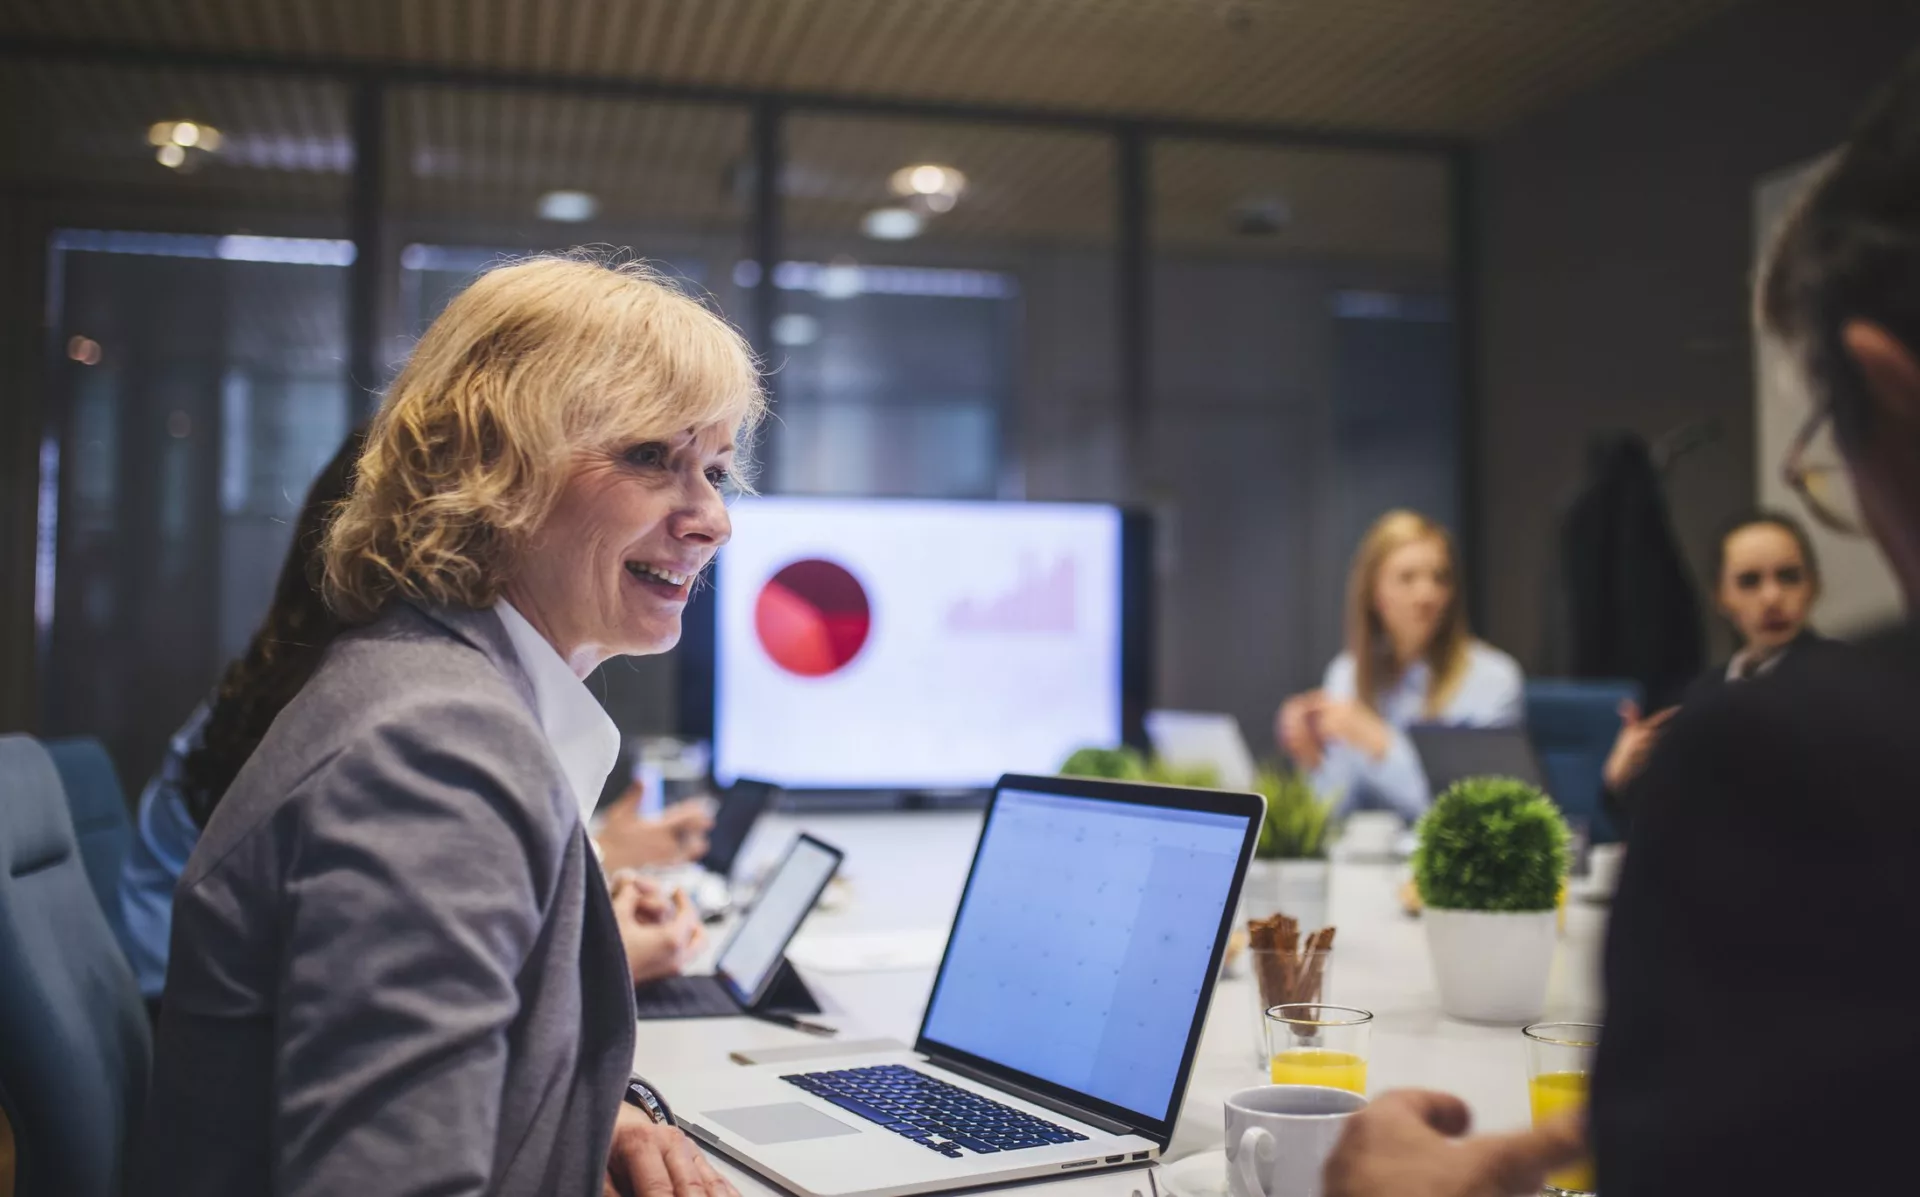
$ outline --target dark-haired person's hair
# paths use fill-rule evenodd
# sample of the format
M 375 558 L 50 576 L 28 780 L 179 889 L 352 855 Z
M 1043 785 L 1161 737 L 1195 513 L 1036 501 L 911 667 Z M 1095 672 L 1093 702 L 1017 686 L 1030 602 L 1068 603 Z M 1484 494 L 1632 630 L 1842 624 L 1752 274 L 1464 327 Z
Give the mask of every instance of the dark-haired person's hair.
M 329 644 L 345 626 L 325 603 L 322 593 L 320 552 L 328 519 L 351 492 L 354 468 L 364 441 L 364 432 L 355 431 L 310 484 L 267 614 L 243 654 L 229 665 L 221 679 L 199 741 L 184 761 L 182 795 L 194 823 L 204 828 L 220 800 L 273 722 L 313 673 Z
M 1873 322 L 1914 352 L 1920 352 L 1920 52 L 1916 52 L 1867 108 L 1847 142 L 1789 218 L 1776 241 L 1757 296 L 1761 323 L 1791 346 L 1819 397 L 1831 407 L 1836 435 L 1843 449 L 1856 449 L 1871 433 L 1870 407 L 1862 378 L 1842 342 L 1844 326 L 1853 319 Z
M 1808 578 L 1816 592 L 1822 588 L 1822 575 L 1817 557 L 1805 527 L 1791 515 L 1773 510 L 1757 509 L 1742 514 L 1724 523 L 1714 538 L 1712 584 L 1717 593 L 1722 583 L 1725 572 L 1726 546 L 1734 535 L 1749 528 L 1760 526 L 1775 527 L 1789 534 L 1796 543 Z

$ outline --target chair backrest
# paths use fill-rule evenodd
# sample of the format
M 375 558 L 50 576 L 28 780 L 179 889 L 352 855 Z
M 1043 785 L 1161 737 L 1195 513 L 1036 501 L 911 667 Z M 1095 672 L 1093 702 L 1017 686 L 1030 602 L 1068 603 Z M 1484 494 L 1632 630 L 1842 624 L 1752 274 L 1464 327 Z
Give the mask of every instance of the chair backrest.
M 1605 763 L 1620 729 L 1619 705 L 1626 700 L 1640 701 L 1640 688 L 1635 682 L 1543 679 L 1527 681 L 1525 694 L 1527 724 L 1548 790 L 1569 820 L 1586 822 L 1593 843 L 1612 842 L 1620 837 L 1603 801 Z
M 103 744 L 90 736 L 47 741 L 44 745 L 58 772 L 65 794 L 77 845 L 91 886 L 117 939 L 124 943 L 125 931 L 118 891 L 123 864 L 131 842 L 132 830 L 125 795 L 113 763 Z
M 93 892 L 79 852 L 58 772 L 45 748 L 30 736 L 0 736 L 0 1092 L 5 1092 L 15 1137 L 18 1197 L 109 1197 L 120 1192 L 124 1162 L 145 1096 L 150 1048 L 148 1022 L 133 976 Z

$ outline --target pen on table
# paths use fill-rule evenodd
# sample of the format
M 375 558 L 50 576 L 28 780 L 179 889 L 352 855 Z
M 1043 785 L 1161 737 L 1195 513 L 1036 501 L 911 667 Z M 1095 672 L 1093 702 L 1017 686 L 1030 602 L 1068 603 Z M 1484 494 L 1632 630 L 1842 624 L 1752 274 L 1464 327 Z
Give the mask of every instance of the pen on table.
M 830 1037 L 838 1033 L 835 1028 L 819 1023 L 809 1021 L 787 1014 L 771 1012 L 753 1012 L 752 1017 L 819 1036 Z

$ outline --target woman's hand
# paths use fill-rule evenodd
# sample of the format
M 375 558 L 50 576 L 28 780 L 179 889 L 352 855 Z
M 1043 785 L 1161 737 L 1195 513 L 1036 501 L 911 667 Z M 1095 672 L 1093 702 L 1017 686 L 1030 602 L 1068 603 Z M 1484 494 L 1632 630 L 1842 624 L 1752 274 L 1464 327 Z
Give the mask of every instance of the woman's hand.
M 704 803 L 698 800 L 683 801 L 667 808 L 657 820 L 646 820 L 639 815 L 639 787 L 637 783 L 619 798 L 609 810 L 596 839 L 607 871 L 648 866 L 671 866 L 698 860 L 705 856 L 713 820 Z
M 1275 735 L 1280 746 L 1299 768 L 1311 772 L 1320 766 L 1324 753 L 1324 746 L 1315 727 L 1316 713 L 1327 701 L 1322 691 L 1312 691 L 1287 699 L 1276 716 Z
M 1392 732 L 1387 723 L 1372 709 L 1356 701 L 1330 699 L 1323 702 L 1315 713 L 1314 722 L 1323 741 L 1339 741 L 1349 745 L 1376 761 L 1385 756 L 1392 742 Z
M 739 1197 L 738 1190 L 714 1169 L 701 1151 L 677 1128 L 656 1123 L 633 1106 L 623 1104 L 617 1116 L 602 1197 Z
M 1678 707 L 1671 707 L 1643 718 L 1636 703 L 1630 700 L 1620 705 L 1621 728 L 1603 769 L 1604 782 L 1610 792 L 1617 795 L 1641 773 L 1668 720 L 1677 712 Z
M 1464 1138 L 1470 1122 L 1467 1107 L 1458 1098 L 1438 1092 L 1404 1090 L 1385 1093 L 1350 1119 L 1323 1172 L 1326 1197 L 1500 1197 L 1539 1193 L 1548 1171 L 1577 1160 L 1583 1151 L 1581 1129 L 1572 1117 L 1531 1131 Z
M 625 877 L 616 882 L 610 895 L 632 979 L 636 985 L 680 974 L 704 941 L 704 931 L 699 914 L 683 891 L 677 890 L 666 896 L 657 885 L 644 879 Z

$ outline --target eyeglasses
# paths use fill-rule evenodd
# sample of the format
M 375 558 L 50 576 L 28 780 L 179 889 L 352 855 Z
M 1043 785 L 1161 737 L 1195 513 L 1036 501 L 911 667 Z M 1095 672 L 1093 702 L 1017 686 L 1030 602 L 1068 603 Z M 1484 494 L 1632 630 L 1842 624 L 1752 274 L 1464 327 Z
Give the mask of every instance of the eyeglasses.
M 1782 466 L 1784 480 L 1818 523 L 1839 534 L 1856 537 L 1864 533 L 1864 525 L 1850 477 L 1842 464 L 1833 441 L 1831 408 L 1822 403 L 1810 415 L 1792 442 Z

